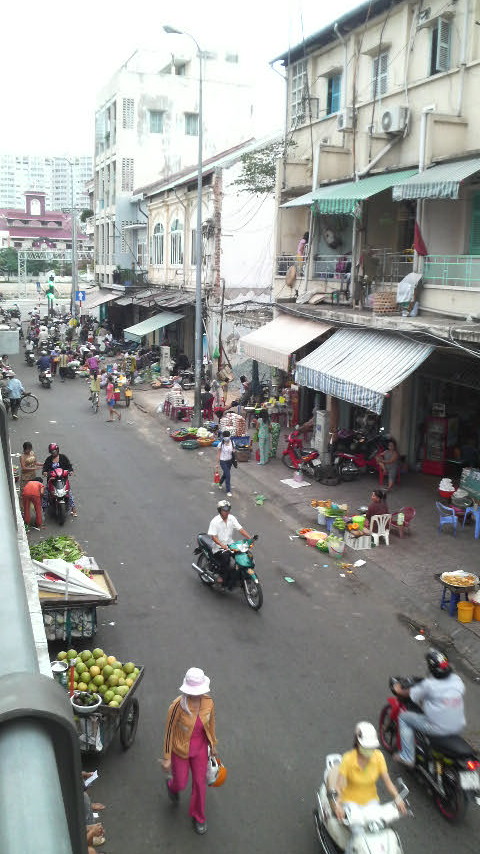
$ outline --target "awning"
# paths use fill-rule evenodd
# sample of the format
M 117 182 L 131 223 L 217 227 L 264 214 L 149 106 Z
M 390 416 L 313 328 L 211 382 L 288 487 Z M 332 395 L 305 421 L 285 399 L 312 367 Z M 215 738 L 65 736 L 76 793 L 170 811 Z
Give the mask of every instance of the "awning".
M 424 171 L 405 181 L 397 182 L 393 188 L 393 200 L 398 201 L 405 199 L 438 198 L 443 199 L 457 199 L 461 183 L 480 170 L 480 157 L 471 159 L 462 160 L 441 164 L 431 167 Z
M 173 323 L 182 318 L 185 315 L 169 312 L 162 312 L 151 317 L 124 330 L 124 339 L 140 342 L 142 338 L 150 333 Z
M 82 310 L 87 311 L 91 309 L 96 308 L 103 304 L 110 302 L 118 298 L 118 292 L 114 293 L 110 292 L 108 293 L 104 293 L 97 292 L 92 295 L 90 299 L 87 298 L 82 305 Z
M 293 199 L 279 206 L 282 208 L 288 208 L 302 206 L 311 206 L 313 201 L 313 191 L 306 194 Z
M 398 335 L 389 335 L 376 332 L 350 329 L 340 329 L 323 344 L 296 365 L 296 383 L 363 407 L 377 413 L 381 413 L 385 395 L 402 382 L 429 356 L 433 349 L 431 345 L 410 340 Z
M 274 320 L 242 337 L 240 341 L 242 353 L 251 358 L 270 366 L 279 368 L 285 371 L 289 369 L 289 358 L 295 351 L 329 331 L 332 327 L 326 324 L 285 315 L 281 315 Z
M 412 169 L 388 173 L 377 174 L 355 181 L 321 187 L 313 192 L 313 198 L 312 211 L 321 214 L 354 214 L 358 203 L 371 197 L 407 179 L 416 174 L 417 169 Z

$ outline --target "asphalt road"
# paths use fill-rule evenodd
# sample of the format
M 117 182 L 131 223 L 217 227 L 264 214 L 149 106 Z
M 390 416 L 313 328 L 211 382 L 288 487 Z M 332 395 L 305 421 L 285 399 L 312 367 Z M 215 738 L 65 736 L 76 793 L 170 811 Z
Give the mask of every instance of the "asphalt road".
M 99 627 L 94 644 L 124 660 L 145 664 L 147 674 L 138 692 L 141 716 L 136 741 L 126 754 L 116 739 L 104 757 L 88 762 L 87 768 L 99 767 L 100 777 L 92 795 L 109 806 L 103 816 L 108 837 L 104 850 L 110 854 L 205 851 L 238 854 L 243 851 L 282 854 L 318 852 L 311 815 L 314 789 L 322 773 L 325 754 L 350 748 L 354 724 L 362 718 L 376 722 L 387 693 L 390 673 L 423 673 L 423 645 L 397 620 L 389 586 L 371 585 L 367 570 L 343 575 L 334 561 L 293 539 L 276 506 L 257 507 L 249 493 L 233 494 L 234 512 L 249 531 L 261 534 L 256 550 L 257 567 L 264 587 L 264 608 L 254 614 L 240 595 L 219 596 L 204 587 L 190 567 L 196 532 L 206 529 L 220 494 L 211 487 L 211 456 L 181 450 L 168 437 L 164 425 L 135 409 L 122 410 L 122 423 L 107 424 L 104 404 L 96 416 L 89 407 L 86 386 L 79 379 L 44 390 L 38 385 L 34 371 L 22 365 L 20 375 L 41 401 L 36 416 L 22 416 L 12 427 L 12 451 L 21 450 L 21 443 L 29 438 L 43 460 L 49 442 L 55 440 L 77 467 L 73 482 L 79 515 L 65 526 L 110 573 L 118 590 L 118 606 L 98 609 Z M 185 796 L 177 809 L 167 801 L 160 765 L 164 720 L 168 703 L 176 696 L 184 671 L 191 666 L 203 667 L 211 678 L 216 707 L 220 753 L 230 772 L 225 788 L 208 792 L 208 835 L 201 838 L 192 833 Z M 397 825 L 406 852 L 472 852 L 478 850 L 480 808 L 471 808 L 461 828 L 452 828 L 436 813 L 425 790 L 411 782 L 411 802 L 416 818 Z M 479 688 L 469 681 L 467 708 L 472 733 L 478 735 Z M 51 520 L 47 532 L 58 530 Z

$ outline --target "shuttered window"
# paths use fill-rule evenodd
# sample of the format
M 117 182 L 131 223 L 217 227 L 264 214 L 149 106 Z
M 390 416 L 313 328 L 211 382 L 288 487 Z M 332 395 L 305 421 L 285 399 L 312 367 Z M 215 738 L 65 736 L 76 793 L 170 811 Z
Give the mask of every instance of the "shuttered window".
M 434 75 L 449 70 L 450 66 L 451 24 L 450 20 L 439 17 L 434 28 L 432 30 L 431 53 L 430 62 L 430 75 Z
M 122 111 L 122 125 L 124 129 L 133 129 L 134 125 L 134 98 L 123 98 Z
M 472 211 L 470 231 L 470 255 L 480 255 L 480 193 L 476 193 L 473 197 L 472 202 Z
M 388 81 L 388 68 L 389 54 L 387 50 L 373 59 L 372 76 L 372 98 L 374 99 L 385 95 L 387 91 Z
M 132 191 L 134 184 L 134 158 L 122 158 L 122 191 Z

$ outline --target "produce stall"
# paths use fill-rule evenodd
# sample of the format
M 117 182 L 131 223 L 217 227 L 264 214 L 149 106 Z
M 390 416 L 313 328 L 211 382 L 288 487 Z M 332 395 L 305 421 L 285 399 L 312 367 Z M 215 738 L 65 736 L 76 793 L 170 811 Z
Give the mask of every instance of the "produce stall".
M 108 655 L 100 649 L 77 651 L 73 649 L 58 653 L 56 661 L 51 663 L 54 673 L 58 662 L 65 662 L 68 666 L 66 684 L 74 712 L 81 753 L 104 753 L 119 730 L 121 745 L 125 751 L 132 745 L 135 739 L 139 716 L 139 702 L 135 694 L 144 674 L 144 667 L 130 662 L 122 664 L 112 655 Z
M 91 638 L 95 635 L 97 626 L 97 606 L 115 604 L 117 600 L 117 593 L 109 575 L 105 570 L 99 568 L 94 558 L 84 555 L 78 543 L 70 537 L 62 536 L 45 540 L 31 547 L 30 552 L 36 572 L 46 637 L 48 641 L 63 640 L 70 644 L 72 638 Z

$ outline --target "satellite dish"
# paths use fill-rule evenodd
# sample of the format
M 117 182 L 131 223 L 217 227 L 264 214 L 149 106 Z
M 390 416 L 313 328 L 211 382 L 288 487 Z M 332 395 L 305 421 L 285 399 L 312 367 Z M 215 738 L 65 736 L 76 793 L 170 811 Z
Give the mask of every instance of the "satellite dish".
M 296 281 L 297 274 L 296 265 L 291 265 L 288 269 L 286 275 L 286 283 L 289 287 L 293 287 Z

